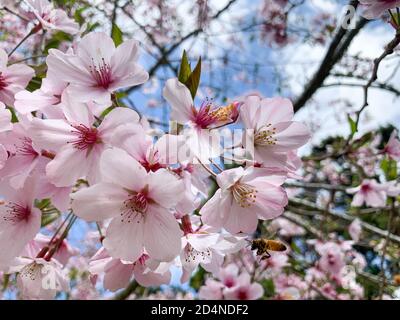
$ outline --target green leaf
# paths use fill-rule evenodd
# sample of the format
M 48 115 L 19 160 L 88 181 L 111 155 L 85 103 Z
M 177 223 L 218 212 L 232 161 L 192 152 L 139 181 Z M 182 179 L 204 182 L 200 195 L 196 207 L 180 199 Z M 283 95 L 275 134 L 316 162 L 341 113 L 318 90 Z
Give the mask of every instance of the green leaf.
M 191 73 L 191 67 L 187 57 L 186 51 L 184 49 L 183 53 L 180 67 L 179 71 L 178 80 L 185 85 Z
M 349 116 L 351 115 L 349 115 L 347 116 L 350 127 L 351 132 L 351 136 L 355 136 L 353 135 L 357 132 L 358 128 L 357 130 L 357 125 L 355 121 Z
M 200 288 L 204 283 L 206 271 L 200 266 L 199 267 L 196 273 L 191 277 L 190 282 L 190 287 L 198 291 Z
M 197 64 L 195 68 L 185 83 L 186 87 L 187 86 L 191 93 L 193 100 L 195 97 L 200 83 L 201 69 L 201 57 L 200 57 Z
M 264 296 L 267 297 L 271 297 L 275 296 L 275 287 L 274 283 L 272 279 L 266 279 L 262 281 L 261 284 L 264 289 Z
M 46 43 L 45 47 L 44 54 L 47 54 L 49 49 L 56 48 L 57 48 L 64 42 L 69 42 L 73 40 L 72 36 L 64 32 L 60 31 L 56 32 L 52 35 L 52 36 Z
M 384 173 L 386 178 L 388 181 L 393 180 L 395 180 L 397 177 L 397 162 L 394 160 L 388 158 L 384 158 L 381 162 L 380 166 Z
M 59 218 L 60 218 L 61 214 L 58 212 L 54 212 L 50 213 L 42 214 L 41 223 L 41 227 L 44 227 L 50 224 L 55 221 Z
M 42 78 L 36 76 L 32 78 L 28 85 L 26 89 L 31 92 L 36 91 L 34 90 L 40 89 L 42 82 Z
M 11 121 L 12 123 L 16 123 L 19 122 L 18 118 L 14 109 L 12 108 L 8 108 L 8 110 L 10 110 L 12 117 L 11 116 Z
M 80 24 L 78 25 L 83 25 L 85 21 L 85 19 L 82 14 L 87 8 L 89 8 L 88 6 L 84 6 L 77 9 L 74 14 L 74 20 L 78 22 Z
M 122 32 L 118 26 L 114 23 L 112 25 L 112 30 L 111 32 L 113 41 L 114 41 L 115 46 L 119 46 L 123 41 L 123 36 Z
M 360 138 L 358 139 L 352 144 L 352 150 L 355 150 L 362 147 L 373 139 L 373 135 L 372 132 L 369 132 L 365 134 Z

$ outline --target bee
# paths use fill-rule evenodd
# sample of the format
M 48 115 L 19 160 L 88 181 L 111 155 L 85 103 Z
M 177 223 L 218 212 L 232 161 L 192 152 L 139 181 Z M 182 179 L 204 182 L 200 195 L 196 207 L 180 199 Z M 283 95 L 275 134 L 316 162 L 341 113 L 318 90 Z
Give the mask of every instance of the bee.
M 261 260 L 264 260 L 270 258 L 271 256 L 268 250 L 281 252 L 286 250 L 287 248 L 283 243 L 277 240 L 273 240 L 261 238 L 257 239 L 255 239 L 251 241 L 251 250 L 256 250 L 257 248 L 257 256 L 261 256 Z
M 400 274 L 396 274 L 393 279 L 396 285 L 400 285 Z

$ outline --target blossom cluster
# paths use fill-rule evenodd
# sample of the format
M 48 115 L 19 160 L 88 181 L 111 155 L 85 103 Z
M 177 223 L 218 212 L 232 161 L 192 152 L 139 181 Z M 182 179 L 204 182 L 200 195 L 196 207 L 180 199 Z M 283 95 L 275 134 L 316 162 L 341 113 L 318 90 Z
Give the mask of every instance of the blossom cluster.
M 143 84 L 150 76 L 138 62 L 140 45 L 133 39 L 116 45 L 111 37 L 102 32 L 83 33 L 70 49 L 49 49 L 45 62 L 46 72 L 39 88 L 32 90 L 28 85 L 35 75 L 35 70 L 25 63 L 15 63 L 9 60 L 14 51 L 0 49 L 0 182 L 0 194 L 3 199 L 0 206 L 0 266 L 5 274 L 17 274 L 17 285 L 23 298 L 53 298 L 57 292 L 68 290 L 66 271 L 71 256 L 79 255 L 79 249 L 71 247 L 66 238 L 77 218 L 96 223 L 99 228 L 99 250 L 93 254 L 87 266 L 92 282 L 101 276 L 105 288 L 113 291 L 126 287 L 133 278 L 142 286 L 157 286 L 170 283 L 172 267 L 182 268 L 181 282 L 186 282 L 198 265 L 222 278 L 221 267 L 227 254 L 239 251 L 247 245 L 246 239 L 254 233 L 260 220 L 271 220 L 282 214 L 287 203 L 287 195 L 282 183 L 300 167 L 295 151 L 308 141 L 310 134 L 306 126 L 293 120 L 293 107 L 288 99 L 253 96 L 219 107 L 207 99 L 198 108 L 191 89 L 175 77 L 166 81 L 163 94 L 171 109 L 170 119 L 180 128 L 174 132 L 154 136 L 147 118 L 121 105 L 118 96 L 119 91 Z M 76 23 L 60 9 L 55 9 L 45 0 L 26 2 L 33 33 L 58 30 L 74 35 L 79 32 Z M 217 165 L 227 148 L 219 143 L 219 130 L 234 123 L 242 125 L 244 132 L 238 144 L 229 148 L 241 156 L 235 168 L 225 169 Z M 208 201 L 211 178 L 216 182 L 219 188 Z M 250 285 L 248 275 L 242 275 L 240 284 L 243 288 Z M 260 298 L 262 290 L 256 284 L 257 293 L 245 298 Z M 44 221 L 53 213 L 59 214 L 49 225 Z M 48 238 L 43 232 L 50 228 L 54 235 Z M 229 295 L 241 295 L 240 290 Z M 251 145 L 255 152 L 247 152 Z

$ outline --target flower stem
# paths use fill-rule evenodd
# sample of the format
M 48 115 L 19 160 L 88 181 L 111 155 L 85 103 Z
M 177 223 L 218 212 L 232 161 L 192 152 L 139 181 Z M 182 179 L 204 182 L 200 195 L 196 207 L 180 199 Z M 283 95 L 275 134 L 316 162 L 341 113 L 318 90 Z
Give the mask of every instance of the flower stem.
M 16 46 L 8 53 L 8 57 L 10 57 L 25 41 L 31 36 L 36 33 L 41 29 L 41 25 L 38 25 L 33 28 L 32 29 Z

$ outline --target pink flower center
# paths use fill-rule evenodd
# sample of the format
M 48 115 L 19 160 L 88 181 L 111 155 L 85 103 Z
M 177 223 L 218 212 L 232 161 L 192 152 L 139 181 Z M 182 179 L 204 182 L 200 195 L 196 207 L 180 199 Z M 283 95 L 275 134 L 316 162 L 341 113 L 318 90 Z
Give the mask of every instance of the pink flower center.
M 250 185 L 238 182 L 237 182 L 230 188 L 233 196 L 237 203 L 243 208 L 247 208 L 251 206 L 256 200 L 256 195 L 258 191 Z
M 229 288 L 233 287 L 235 284 L 235 283 L 234 279 L 229 277 L 230 278 L 226 278 L 224 282 L 225 286 Z
M 210 129 L 210 125 L 222 125 L 234 122 L 238 116 L 238 103 L 233 103 L 227 106 L 216 108 L 213 105 L 209 100 L 205 100 L 197 111 L 192 105 L 192 120 L 198 128 L 205 129 Z
M 146 213 L 148 205 L 148 200 L 146 194 L 147 193 L 139 192 L 132 195 L 126 200 L 124 202 L 124 208 L 121 213 L 121 222 L 126 222 L 131 223 L 133 219 L 134 220 L 139 224 L 142 217 L 145 213 Z M 137 215 L 139 214 L 140 215 L 139 220 L 137 216 Z
M 277 139 L 273 137 L 276 133 L 276 128 L 272 128 L 272 124 L 268 124 L 263 126 L 255 133 L 254 140 L 255 145 L 266 146 L 275 145 L 277 141 Z
M 35 262 L 33 262 L 23 267 L 23 269 L 21 271 L 20 276 L 24 278 L 28 278 L 29 280 L 34 281 L 38 278 L 36 277 L 40 277 L 42 267 L 44 266 L 42 265 L 40 265 Z
M 237 295 L 238 299 L 241 300 L 248 300 L 248 291 L 244 289 L 239 289 Z
M 336 261 L 335 256 L 333 254 L 329 253 L 328 256 L 328 262 L 330 265 L 334 265 Z
M 204 102 L 203 102 L 200 107 L 197 111 L 193 105 L 192 107 L 193 121 L 196 125 L 198 127 L 202 129 L 206 129 L 207 128 L 212 124 L 216 122 L 215 118 L 210 111 L 211 111 L 213 107 L 212 102 L 211 104 L 208 100 Z
M 22 221 L 28 221 L 29 217 L 30 217 L 31 211 L 29 207 L 27 206 L 22 206 L 16 203 L 10 202 L 6 205 L 7 210 L 5 215 L 3 216 L 3 220 L 6 222 L 11 222 L 12 224 L 16 224 Z
M 1 90 L 8 86 L 8 83 L 7 83 L 5 78 L 4 77 L 0 71 L 0 90 Z
M 363 184 L 361 187 L 361 191 L 364 193 L 366 193 L 370 191 L 371 189 L 370 185 L 368 184 Z
M 35 157 L 39 155 L 38 154 L 34 149 L 32 145 L 32 141 L 30 138 L 26 137 L 20 139 L 22 144 L 16 145 L 16 152 L 18 155 L 31 156 Z
M 82 124 L 74 126 L 73 127 L 75 130 L 70 131 L 77 136 L 77 139 L 70 142 L 76 149 L 81 150 L 85 150 L 91 148 L 94 144 L 99 143 L 101 142 L 99 137 L 98 135 L 98 131 L 95 127 L 89 128 Z
M 160 158 L 158 150 L 152 149 L 150 149 L 147 157 L 141 161 L 140 162 L 147 172 L 151 172 L 149 171 L 155 172 L 160 169 L 165 167 L 165 165 L 163 165 L 159 162 L 160 160 Z
M 146 262 L 150 257 L 146 254 L 143 254 L 139 257 L 138 262 L 143 266 L 145 266 Z
M 103 57 L 100 64 L 96 64 L 93 60 L 92 65 L 93 66 L 89 66 L 89 70 L 98 87 L 101 87 L 107 90 L 112 82 L 112 74 L 110 65 L 108 65 L 105 61 Z
M 211 256 L 211 252 L 209 248 L 203 251 L 199 251 L 194 248 L 188 243 L 185 249 L 186 253 L 185 258 L 185 262 L 188 263 L 194 262 L 200 259 L 201 261 L 199 262 L 206 262 L 207 256 L 208 258 Z

